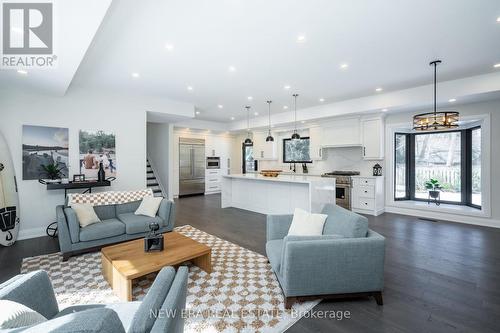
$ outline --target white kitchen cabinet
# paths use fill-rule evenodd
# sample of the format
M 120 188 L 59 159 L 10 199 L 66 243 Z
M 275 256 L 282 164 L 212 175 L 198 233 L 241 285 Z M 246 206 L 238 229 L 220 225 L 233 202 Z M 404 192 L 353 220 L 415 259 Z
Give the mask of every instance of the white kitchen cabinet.
M 384 120 L 381 116 L 376 118 L 366 119 L 361 120 L 362 139 L 363 151 L 363 158 L 366 160 L 380 160 L 384 158 Z
M 208 194 L 219 193 L 221 190 L 221 176 L 222 172 L 221 169 L 206 169 L 205 174 L 205 193 Z
M 361 146 L 360 123 L 359 118 L 352 118 L 348 119 L 343 119 L 330 123 L 326 124 L 322 126 L 321 137 L 321 145 L 324 147 L 338 147 Z
M 355 212 L 377 216 L 384 212 L 384 176 L 378 176 L 364 177 L 358 176 L 352 176 L 353 182 L 351 200 L 352 210 Z
M 309 134 L 310 154 L 310 158 L 313 160 L 321 160 L 323 159 L 322 154 L 323 156 L 322 148 L 323 150 L 322 139 L 322 128 L 320 127 L 311 127 L 309 130 Z
M 259 160 L 278 160 L 277 153 L 277 148 L 276 135 L 272 135 L 275 137 L 275 141 L 266 142 L 266 137 L 268 136 L 268 132 L 253 132 L 253 155 L 254 159 Z

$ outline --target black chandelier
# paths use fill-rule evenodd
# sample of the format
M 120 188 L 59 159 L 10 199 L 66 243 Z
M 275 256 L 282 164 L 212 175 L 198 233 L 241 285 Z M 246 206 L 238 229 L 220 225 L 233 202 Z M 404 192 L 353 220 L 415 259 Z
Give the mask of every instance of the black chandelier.
M 458 127 L 459 116 L 459 112 L 451 111 L 437 111 L 437 65 L 441 63 L 441 60 L 437 60 L 430 62 L 430 66 L 434 66 L 434 111 L 415 115 L 413 118 L 413 130 L 420 131 L 430 131 L 447 129 L 454 128 Z
M 273 142 L 274 140 L 274 139 L 271 133 L 271 105 L 272 101 L 270 100 L 266 102 L 268 103 L 268 109 L 269 123 L 268 136 L 266 138 L 266 142 Z
M 251 132 L 250 134 L 249 120 L 249 116 L 250 106 L 245 106 L 247 113 L 247 137 L 244 141 L 245 144 L 253 144 L 252 139 L 250 137 Z

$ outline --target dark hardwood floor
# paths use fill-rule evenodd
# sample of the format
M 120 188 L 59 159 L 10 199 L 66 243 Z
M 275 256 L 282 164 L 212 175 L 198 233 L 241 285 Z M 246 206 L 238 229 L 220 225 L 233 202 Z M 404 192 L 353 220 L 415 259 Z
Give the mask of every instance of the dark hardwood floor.
M 373 299 L 354 299 L 338 301 L 322 301 L 314 310 L 350 311 L 350 319 L 337 320 L 333 319 L 302 318 L 286 332 L 487 332 L 500 332 L 500 229 L 482 227 L 446 222 L 435 222 L 394 214 L 384 214 L 377 217 L 369 216 L 370 228 L 384 235 L 387 240 L 385 275 L 384 306 L 377 306 Z M 202 230 L 265 255 L 265 216 L 237 209 L 220 209 L 220 195 L 186 197 L 177 201 L 177 225 L 189 224 Z M 18 273 L 22 258 L 58 251 L 57 240 L 44 237 L 30 240 L 19 241 L 9 248 L 0 248 L 0 283 Z

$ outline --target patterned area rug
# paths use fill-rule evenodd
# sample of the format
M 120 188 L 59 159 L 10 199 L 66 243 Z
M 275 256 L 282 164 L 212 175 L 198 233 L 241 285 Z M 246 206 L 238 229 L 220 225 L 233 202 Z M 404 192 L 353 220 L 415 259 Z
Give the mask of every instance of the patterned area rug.
M 318 301 L 295 304 L 291 311 L 284 309 L 284 299 L 278 282 L 264 256 L 189 226 L 175 227 L 175 231 L 212 247 L 212 264 L 213 272 L 209 275 L 189 262 L 188 297 L 187 295 L 185 332 L 283 332 L 320 302 Z M 52 281 L 60 308 L 75 304 L 115 303 L 120 301 L 101 274 L 101 262 L 100 251 L 69 258 L 68 262 L 63 262 L 59 253 L 27 258 L 23 260 L 21 271 L 24 273 L 40 269 L 47 271 Z M 147 292 L 155 277 L 154 273 L 133 281 L 133 300 L 141 300 Z

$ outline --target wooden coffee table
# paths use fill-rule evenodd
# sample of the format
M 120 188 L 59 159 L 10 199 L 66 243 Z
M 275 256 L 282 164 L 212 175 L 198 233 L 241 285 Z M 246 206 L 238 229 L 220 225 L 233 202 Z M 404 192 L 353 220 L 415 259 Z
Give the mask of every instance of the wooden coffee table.
M 186 261 L 190 261 L 208 273 L 212 272 L 211 263 L 211 248 L 179 233 L 175 232 L 163 233 L 164 243 L 164 250 L 160 252 L 144 252 L 144 239 L 139 239 L 105 247 L 101 249 L 102 269 L 103 275 L 118 296 L 123 300 L 128 301 L 132 301 L 132 280 L 157 271 L 166 266 L 172 266 L 180 264 Z

